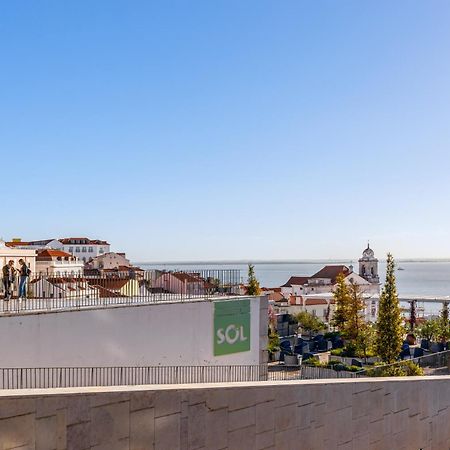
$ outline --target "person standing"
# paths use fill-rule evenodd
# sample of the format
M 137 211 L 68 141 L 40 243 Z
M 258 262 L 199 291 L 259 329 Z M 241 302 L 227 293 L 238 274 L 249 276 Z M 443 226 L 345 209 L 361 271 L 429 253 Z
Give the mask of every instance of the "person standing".
M 30 268 L 27 265 L 23 259 L 20 259 L 19 262 L 20 267 L 19 268 L 19 290 L 18 295 L 19 299 L 27 300 L 26 299 L 26 290 L 28 277 L 30 276 L 31 272 Z
M 8 301 L 11 297 L 13 284 L 15 280 L 15 273 L 16 271 L 14 267 L 14 262 L 15 261 L 11 260 L 3 267 L 2 271 L 3 273 L 3 281 L 5 292 L 5 300 Z

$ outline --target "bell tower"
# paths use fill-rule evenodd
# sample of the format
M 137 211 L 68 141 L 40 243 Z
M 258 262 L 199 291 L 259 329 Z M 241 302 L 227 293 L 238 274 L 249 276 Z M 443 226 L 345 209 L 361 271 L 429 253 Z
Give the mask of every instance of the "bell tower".
M 378 259 L 374 255 L 374 251 L 370 247 L 369 242 L 366 249 L 363 252 L 362 256 L 359 260 L 359 275 L 365 279 L 369 282 L 375 284 L 379 284 L 378 265 Z

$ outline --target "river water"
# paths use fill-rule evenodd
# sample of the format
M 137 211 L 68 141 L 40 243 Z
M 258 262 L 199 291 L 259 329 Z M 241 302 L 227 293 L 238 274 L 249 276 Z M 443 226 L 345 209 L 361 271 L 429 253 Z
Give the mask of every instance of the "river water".
M 445 296 L 450 295 L 450 261 L 400 261 L 397 265 L 405 270 L 396 270 L 397 290 L 401 296 Z M 327 264 L 343 264 L 348 265 L 353 264 L 356 272 L 358 268 L 358 262 L 343 261 L 301 262 L 273 262 L 255 263 L 255 272 L 261 286 L 268 287 L 278 287 L 285 283 L 292 275 L 299 275 L 309 276 L 314 274 Z M 188 264 L 181 263 L 173 264 L 141 264 L 142 268 L 150 269 L 156 268 L 169 270 L 236 269 L 241 270 L 241 278 L 244 283 L 247 277 L 247 264 L 241 263 L 215 263 Z M 380 281 L 384 282 L 386 267 L 386 262 L 379 262 Z M 427 312 L 435 312 L 441 307 L 438 305 L 426 305 Z

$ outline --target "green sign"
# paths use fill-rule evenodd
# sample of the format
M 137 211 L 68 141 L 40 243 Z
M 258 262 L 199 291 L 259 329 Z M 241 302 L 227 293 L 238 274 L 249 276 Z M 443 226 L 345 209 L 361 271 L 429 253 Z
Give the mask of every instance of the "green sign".
M 248 351 L 250 350 L 250 300 L 232 300 L 228 301 L 214 302 L 214 356 L 218 356 Z

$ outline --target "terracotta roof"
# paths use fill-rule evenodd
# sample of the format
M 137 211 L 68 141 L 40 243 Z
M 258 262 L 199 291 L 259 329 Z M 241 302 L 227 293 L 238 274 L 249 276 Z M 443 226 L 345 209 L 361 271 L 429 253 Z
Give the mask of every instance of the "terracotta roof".
M 105 269 L 99 269 L 105 272 L 115 273 L 120 272 L 144 272 L 144 270 L 139 267 L 131 266 L 125 266 L 119 265 L 118 267 Z M 92 269 L 95 270 L 97 269 Z
M 278 292 L 274 292 L 270 294 L 269 293 L 268 298 L 269 300 L 277 302 L 284 301 L 286 300 L 284 296 L 280 293 Z
M 327 301 L 324 299 L 305 299 L 305 306 L 322 305 L 327 305 Z
M 103 286 L 97 285 L 92 285 L 92 287 L 97 289 L 101 298 L 116 297 L 124 297 L 126 296 L 119 293 L 121 292 L 117 292 L 113 290 L 108 289 Z
M 327 301 L 324 299 L 305 299 L 305 306 L 323 305 L 327 305 Z M 334 299 L 330 299 L 330 304 L 335 304 L 335 303 Z
M 43 260 L 47 258 L 61 257 L 66 258 L 75 258 L 71 254 L 58 250 L 46 249 L 44 250 L 40 250 L 37 255 L 36 260 L 40 260 L 41 258 Z
M 261 287 L 261 291 L 266 291 L 277 292 L 281 292 L 281 288 L 279 287 L 267 288 L 269 287 Z
M 291 276 L 289 280 L 283 285 L 280 287 L 292 287 L 292 285 L 303 285 L 307 283 L 310 277 L 300 276 Z
M 124 287 L 131 280 L 127 279 L 113 278 L 89 278 L 87 280 L 90 286 L 97 287 L 101 287 L 107 290 L 118 291 Z
M 60 242 L 67 245 L 67 244 L 72 245 L 110 245 L 107 241 L 97 240 L 92 240 L 88 238 L 84 237 L 78 237 L 72 238 L 73 237 L 69 238 L 65 238 L 59 239 Z
M 347 266 L 343 265 L 328 265 L 324 267 L 310 278 L 318 278 L 331 279 L 332 284 L 336 284 L 336 279 L 339 274 L 344 274 L 344 276 L 350 275 L 350 270 Z
M 197 282 L 195 283 L 201 282 L 205 282 L 199 276 L 195 274 L 191 274 L 183 272 L 175 272 L 170 274 L 174 276 L 174 277 L 183 282 L 190 283 Z
M 86 281 L 84 278 L 72 277 L 64 277 L 53 276 L 49 277 L 44 277 L 46 278 L 39 277 L 35 278 L 30 281 L 31 284 L 36 283 L 42 281 L 40 280 L 44 280 L 50 283 L 55 284 L 76 283 L 78 284 L 83 283 Z
M 23 246 L 31 245 L 30 244 L 29 242 L 17 241 L 10 241 L 12 242 L 7 242 L 4 244 L 8 247 L 12 247 Z

